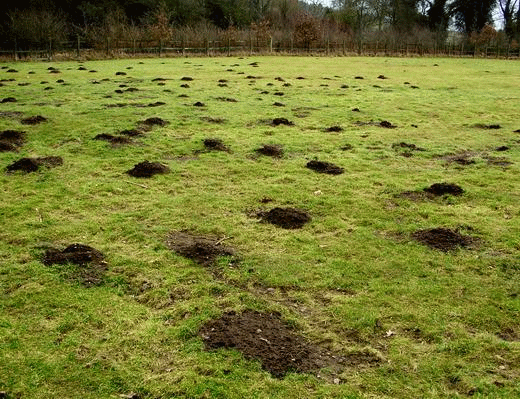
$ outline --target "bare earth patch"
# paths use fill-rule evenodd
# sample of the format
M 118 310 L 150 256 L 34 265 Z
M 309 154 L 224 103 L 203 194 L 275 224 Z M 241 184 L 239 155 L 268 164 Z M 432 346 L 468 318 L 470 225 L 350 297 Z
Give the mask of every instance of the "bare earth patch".
M 321 173 L 336 175 L 338 175 L 344 173 L 344 169 L 334 164 L 327 162 L 312 160 L 313 161 L 309 161 L 306 165 L 307 168 L 315 171 Z
M 49 168 L 63 165 L 63 160 L 61 157 L 53 156 L 48 157 L 28 158 L 22 158 L 8 166 L 7 166 L 6 170 L 9 172 L 20 171 L 28 173 L 32 172 L 36 172 L 42 166 Z
M 476 244 L 478 240 L 474 237 L 461 235 L 459 232 L 446 228 L 432 228 L 434 229 L 421 230 L 414 232 L 411 236 L 413 239 L 433 249 L 442 250 L 440 251 L 447 252 L 453 250 L 459 247 L 468 248 Z
M 223 239 L 218 239 L 214 237 L 198 236 L 182 231 L 170 233 L 166 240 L 166 244 L 169 249 L 182 256 L 204 266 L 211 266 L 219 256 L 234 256 L 235 252 L 233 248 L 222 245 Z
M 131 169 L 125 172 L 131 176 L 141 178 L 149 178 L 156 174 L 166 174 L 170 172 L 170 170 L 167 166 L 157 162 L 150 162 L 146 160 L 137 164 Z
M 309 342 L 304 338 L 293 331 L 280 319 L 280 315 L 276 313 L 262 313 L 257 311 L 247 310 L 239 314 L 233 311 L 225 313 L 218 319 L 209 321 L 198 331 L 204 342 L 206 350 L 214 350 L 222 348 L 232 348 L 241 352 L 246 359 L 256 359 L 262 363 L 262 368 L 278 378 L 283 378 L 288 372 L 307 373 L 316 372 L 321 369 L 327 367 L 333 368 L 346 360 L 343 358 L 331 356 L 328 352 Z
M 29 125 L 35 125 L 44 122 L 45 122 L 48 120 L 44 117 L 39 115 L 35 116 L 34 116 L 22 119 L 21 122 L 22 124 Z
M 68 246 L 64 249 L 60 250 L 53 248 L 46 251 L 41 262 L 48 266 L 56 264 L 62 265 L 69 264 L 80 266 L 74 271 L 75 277 L 79 278 L 83 285 L 90 286 L 100 284 L 107 268 L 107 266 L 104 255 L 99 251 L 89 246 L 75 243 Z
M 307 223 L 312 220 L 308 213 L 302 210 L 288 207 L 289 208 L 282 208 L 276 207 L 267 212 L 263 211 L 259 211 L 256 215 L 264 221 L 286 229 L 298 229 L 303 227 Z
M 215 138 L 208 138 L 203 140 L 203 143 L 206 150 L 230 152 L 230 148 L 226 146 L 221 139 Z
M 282 157 L 284 152 L 282 147 L 283 146 L 279 145 L 266 144 L 261 147 L 255 150 L 259 154 L 273 157 L 278 158 Z

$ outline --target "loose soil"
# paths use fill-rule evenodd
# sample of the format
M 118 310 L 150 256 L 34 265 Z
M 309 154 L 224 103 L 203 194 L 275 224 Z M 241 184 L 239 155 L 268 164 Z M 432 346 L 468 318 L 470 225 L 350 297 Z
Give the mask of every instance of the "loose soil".
M 245 358 L 259 360 L 262 364 L 262 368 L 278 378 L 283 378 L 288 372 L 307 373 L 315 372 L 322 368 L 336 366 L 345 359 L 333 357 L 324 350 L 312 344 L 289 328 L 280 318 L 280 313 L 265 313 L 249 310 L 238 314 L 233 311 L 225 313 L 218 319 L 210 321 L 201 327 L 199 333 L 204 341 L 205 349 L 209 351 L 224 348 L 232 348 L 241 352 Z
M 163 127 L 167 125 L 169 123 L 168 122 L 160 118 L 156 117 L 152 117 L 140 122 L 140 125 L 147 127 L 159 126 Z
M 16 150 L 17 148 L 22 146 L 25 142 L 26 135 L 25 132 L 19 131 L 10 130 L 6 130 L 0 133 L 0 152 L 3 146 L 8 147 L 12 147 L 13 149 L 8 151 Z
M 223 151 L 228 152 L 230 151 L 229 147 L 226 146 L 221 139 L 215 138 L 208 138 L 203 140 L 204 147 L 208 150 L 217 151 Z
M 165 165 L 155 162 L 143 161 L 143 162 L 136 164 L 132 169 L 127 171 L 126 173 L 133 177 L 144 178 L 149 178 L 156 174 L 166 174 L 170 172 L 170 169 Z
M 42 166 L 49 168 L 63 165 L 63 160 L 61 157 L 53 156 L 48 157 L 28 158 L 23 158 L 13 163 L 5 168 L 9 172 L 20 171 L 28 173 L 32 172 L 36 172 Z
M 274 118 L 271 124 L 274 126 L 285 125 L 289 126 L 293 126 L 295 124 L 292 122 L 285 118 Z
M 39 115 L 35 116 L 34 116 L 22 119 L 21 122 L 22 124 L 29 125 L 35 125 L 46 121 L 48 120 L 44 117 Z
M 257 153 L 268 156 L 279 158 L 283 156 L 283 150 L 282 146 L 278 145 L 277 145 L 266 144 L 261 147 L 255 150 Z
M 2 103 L 10 103 L 17 102 L 16 98 L 12 97 L 6 97 L 8 98 L 3 98 L 1 102 Z
M 431 248 L 446 252 L 453 250 L 459 247 L 467 248 L 472 246 L 478 240 L 473 237 L 461 235 L 459 232 L 446 228 L 435 228 L 433 229 L 421 230 L 414 232 L 411 236 L 413 239 Z
M 302 210 L 288 207 L 289 208 L 282 208 L 276 207 L 267 212 L 263 211 L 258 212 L 257 215 L 259 217 L 264 221 L 286 229 L 298 229 L 302 228 L 305 224 L 311 221 L 310 215 L 306 212 Z
M 398 142 L 400 143 L 396 143 L 392 144 L 392 148 L 395 150 L 406 149 L 404 150 L 417 151 L 426 151 L 426 149 L 419 147 L 418 147 L 414 144 L 403 142 Z
M 326 127 L 325 132 L 342 132 L 344 129 L 340 126 L 332 126 L 327 128 Z
M 210 123 L 222 124 L 226 122 L 226 119 L 217 117 L 201 117 L 200 119 L 203 121 Z
M 434 183 L 429 187 L 424 189 L 424 192 L 431 194 L 435 196 L 440 196 L 448 194 L 456 196 L 464 194 L 464 190 L 459 186 L 455 184 L 445 183 Z
M 184 231 L 179 231 L 177 232 L 173 232 L 168 235 L 166 241 L 166 245 L 169 249 L 186 258 L 190 259 L 203 266 L 209 266 L 213 265 L 218 257 L 223 256 L 235 256 L 235 250 L 230 247 L 222 245 L 222 239 L 218 239 L 214 237 L 198 236 L 192 234 Z
M 440 159 L 442 159 L 448 162 L 449 163 L 456 163 L 460 165 L 466 166 L 467 165 L 475 164 L 476 162 L 473 158 L 476 154 L 472 152 L 461 152 L 463 153 L 455 154 L 450 154 L 440 157 Z
M 42 261 L 45 265 L 50 266 L 56 264 L 62 265 L 69 264 L 73 264 L 79 266 L 75 273 L 82 283 L 87 286 L 96 285 L 101 283 L 107 267 L 104 255 L 99 251 L 89 246 L 81 244 L 72 244 L 61 251 L 54 248 L 47 250 L 44 255 Z
M 344 173 L 344 169 L 338 166 L 331 163 L 320 161 L 314 160 L 307 162 L 306 167 L 317 172 L 322 173 L 334 175 L 338 175 Z
M 126 144 L 132 143 L 132 141 L 129 137 L 121 136 L 115 136 L 110 134 L 104 133 L 96 135 L 93 139 L 95 140 L 99 140 L 106 141 L 112 144 L 112 146 L 116 146 Z

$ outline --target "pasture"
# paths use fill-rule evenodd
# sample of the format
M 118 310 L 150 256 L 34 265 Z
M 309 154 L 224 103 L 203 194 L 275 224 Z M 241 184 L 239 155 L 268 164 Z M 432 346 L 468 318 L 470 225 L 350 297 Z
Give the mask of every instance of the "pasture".
M 0 63 L 0 224 L 0 398 L 451 398 L 460 397 L 511 398 L 520 396 L 520 121 L 518 115 L 520 70 L 516 61 L 430 58 L 277 57 L 172 58 L 10 63 Z

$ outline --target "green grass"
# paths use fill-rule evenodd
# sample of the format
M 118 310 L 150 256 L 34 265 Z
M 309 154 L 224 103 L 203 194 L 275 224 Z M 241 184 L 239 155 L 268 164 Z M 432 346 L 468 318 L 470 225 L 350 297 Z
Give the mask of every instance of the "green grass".
M 20 117 L 0 116 L 0 128 L 27 131 L 27 142 L 18 153 L 0 152 L 1 169 L 23 156 L 62 156 L 65 165 L 31 174 L 0 174 L 2 190 L 0 248 L 0 389 L 10 398 L 109 398 L 136 393 L 145 398 L 307 398 L 449 398 L 454 397 L 511 398 L 520 396 L 519 258 L 520 142 L 518 115 L 518 64 L 499 60 L 408 58 L 231 57 L 227 58 L 190 58 L 8 64 L 19 73 L 0 72 L 0 79 L 16 78 L 0 87 L 0 98 L 15 97 L 18 102 L 0 104 L 0 112 L 22 112 L 25 116 L 44 115 L 49 121 L 35 126 L 20 125 Z M 205 352 L 197 330 L 207 321 L 229 310 L 277 311 L 305 337 L 342 355 L 358 350 L 372 350 L 385 360 L 377 366 L 350 366 L 339 372 L 340 385 L 314 375 L 292 374 L 277 380 L 235 351 Z M 77 241 L 95 247 L 106 255 L 109 267 L 103 285 L 86 288 L 74 279 L 74 267 L 45 266 L 40 260 L 46 245 L 66 246 Z M 184 230 L 222 237 L 239 252 L 239 262 L 219 261 L 216 274 L 167 250 L 165 240 L 169 231 Z M 421 228 L 469 226 L 482 243 L 477 249 L 442 253 L 412 241 L 408 235 Z M 302 230 L 284 230 L 250 217 L 252 211 L 288 205 L 307 210 L 313 219 Z M 160 117 L 170 122 L 166 127 L 155 127 L 134 145 L 111 148 L 107 143 L 91 140 L 96 134 L 131 129 L 148 117 Z M 465 195 L 415 202 L 397 196 L 403 191 L 420 190 L 436 182 L 452 182 L 464 188 Z M 168 164 L 172 173 L 137 180 L 123 173 L 145 159 Z M 320 175 L 304 167 L 313 158 L 341 165 L 346 173 L 336 176 Z M 254 150 L 265 143 L 284 145 L 284 158 L 255 157 Z M 233 152 L 199 153 L 204 138 L 221 138 Z M 439 156 L 472 151 L 476 162 L 467 166 L 444 162 Z M 401 156 L 391 145 L 403 141 L 427 149 L 409 158 Z M 263 121 L 278 117 L 286 117 L 296 125 L 272 127 Z M 117 103 L 146 105 L 158 101 L 167 103 L 158 107 L 106 107 Z M 512 166 L 489 165 L 487 156 L 508 158 Z M 355 123 L 388 120 L 396 129 Z M 140 89 L 136 92 L 114 93 L 123 84 Z M 345 129 L 339 133 L 325 133 L 323 129 L 337 124 Z M 193 76 L 189 89 L 180 88 L 182 76 Z M 200 117 L 225 118 L 223 124 L 209 123 Z M 476 124 L 501 124 L 498 130 L 478 128 Z M 493 150 L 503 144 L 511 148 L 504 153 Z M 48 66 L 59 68 L 61 74 L 49 74 Z M 218 87 L 217 80 L 226 78 L 228 87 Z M 274 199 L 269 205 L 259 203 L 264 196 Z M 78 71 L 79 64 L 98 72 Z M 151 79 L 166 78 L 164 87 Z M 217 97 L 234 98 L 237 102 L 220 101 Z M 202 108 L 192 106 L 197 100 L 207 104 Z M 509 330 L 512 339 L 500 338 Z

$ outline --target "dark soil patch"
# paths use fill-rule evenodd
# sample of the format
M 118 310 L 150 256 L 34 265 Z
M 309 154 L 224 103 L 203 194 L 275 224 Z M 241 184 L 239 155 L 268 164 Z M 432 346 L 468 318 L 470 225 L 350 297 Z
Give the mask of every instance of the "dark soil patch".
M 512 328 L 507 327 L 497 334 L 497 336 L 503 340 L 511 342 L 520 342 L 520 333 L 517 332 Z
M 191 77 L 189 77 L 185 76 L 187 77 L 183 77 L 179 80 L 184 81 L 193 81 L 193 78 Z
M 379 75 L 378 78 L 379 79 L 389 79 L 387 77 L 383 75 Z
M 353 147 L 351 144 L 347 144 L 343 146 L 340 149 L 344 151 L 348 151 L 354 148 Z
M 136 92 L 140 90 L 138 88 L 130 87 L 124 90 L 127 92 Z
M 151 128 L 154 126 L 159 126 L 163 127 L 167 125 L 169 123 L 168 122 L 160 118 L 156 117 L 152 117 L 145 120 L 140 123 L 143 127 L 147 128 Z
M 182 256 L 192 260 L 204 266 L 209 266 L 213 265 L 218 257 L 223 256 L 234 256 L 235 252 L 233 248 L 222 245 L 223 240 L 212 237 L 197 236 L 187 232 L 173 232 L 169 234 L 166 240 L 166 244 L 169 249 Z
M 464 248 L 472 246 L 476 241 L 475 237 L 461 235 L 459 232 L 446 228 L 435 228 L 433 229 L 421 230 L 414 232 L 411 236 L 413 239 L 433 249 L 442 250 L 440 251 L 447 252 L 453 250 L 459 247 L 463 247 Z
M 10 103 L 17 102 L 16 98 L 12 97 L 6 97 L 8 98 L 3 98 L 1 102 L 2 103 Z
M 338 166 L 331 163 L 320 161 L 314 160 L 310 160 L 306 165 L 306 167 L 317 172 L 322 173 L 328 174 L 337 175 L 344 173 L 344 169 Z
M 278 145 L 266 144 L 261 147 L 255 150 L 257 153 L 268 156 L 279 158 L 283 156 L 283 149 L 281 145 Z
M 276 92 L 274 93 L 273 94 L 273 95 L 280 96 L 284 96 L 284 93 L 282 92 Z
M 142 131 L 135 129 L 130 129 L 126 130 L 122 130 L 119 134 L 124 136 L 131 137 L 137 137 L 142 136 L 144 135 Z
M 220 97 L 215 98 L 220 101 L 230 102 L 234 103 L 239 102 L 236 99 L 232 98 Z
M 482 124 L 476 124 L 472 127 L 483 129 L 490 129 L 492 130 L 499 129 L 502 127 L 498 124 L 488 124 L 490 125 Z
M 467 165 L 474 164 L 477 162 L 472 158 L 476 155 L 475 154 L 471 152 L 462 152 L 464 153 L 454 154 L 449 154 L 441 157 L 441 158 L 449 163 L 456 163 L 460 165 L 466 166 Z
M 281 315 L 277 313 L 262 313 L 257 311 L 247 310 L 239 314 L 233 311 L 225 313 L 218 319 L 210 321 L 201 327 L 199 333 L 204 341 L 206 350 L 214 350 L 222 348 L 232 348 L 241 352 L 245 358 L 259 360 L 262 364 L 262 368 L 278 378 L 283 378 L 288 372 L 311 373 L 325 367 L 331 367 L 340 363 L 341 359 L 334 358 L 322 349 L 312 344 L 297 334 L 285 323 L 280 319 Z
M 8 69 L 7 72 L 10 73 L 17 73 L 18 71 L 14 69 Z
M 149 178 L 156 174 L 166 174 L 170 172 L 170 170 L 167 166 L 160 163 L 156 162 L 143 161 L 143 162 L 137 164 L 131 169 L 126 172 L 128 174 L 134 177 L 143 178 Z
M 326 127 L 325 132 L 342 132 L 344 129 L 340 126 L 332 126 L 327 128 Z
M 2 141 L 0 141 L 0 152 L 13 152 L 17 151 L 18 147 L 10 143 Z
M 34 116 L 22 119 L 21 122 L 22 124 L 29 125 L 35 125 L 46 121 L 48 120 L 44 117 L 39 115 L 35 116 Z
M 156 107 L 166 105 L 166 103 L 165 102 L 157 101 L 158 102 L 150 103 L 146 106 L 148 107 Z
M 193 104 L 193 106 L 198 107 L 205 107 L 205 104 L 202 102 L 197 102 Z
M 398 143 L 396 143 L 392 144 L 392 148 L 395 150 L 403 149 L 413 151 L 426 151 L 426 149 L 419 147 L 418 147 L 414 144 L 402 142 Z
M 5 143 L 10 144 L 16 147 L 21 147 L 25 142 L 26 135 L 25 132 L 19 131 L 10 130 L 7 130 L 0 132 L 0 143 Z
M 183 84 L 179 86 L 182 88 L 189 88 L 191 87 L 187 84 Z
M 107 268 L 104 255 L 99 251 L 89 246 L 81 244 L 72 244 L 61 251 L 57 249 L 48 249 L 44 255 L 42 261 L 45 265 L 50 266 L 56 264 L 62 265 L 69 264 L 79 265 L 79 269 L 75 271 L 82 283 L 87 286 L 100 284 Z
M 288 126 L 292 126 L 295 124 L 292 122 L 285 118 L 274 118 L 271 124 L 274 126 L 284 125 Z
M 48 157 L 28 158 L 23 158 L 13 163 L 5 168 L 9 172 L 18 171 L 27 172 L 25 173 L 35 172 L 42 166 L 50 168 L 63 165 L 63 160 L 61 157 L 53 156 Z
M 387 121 L 381 121 L 379 124 L 380 127 L 387 128 L 395 128 L 398 126 L 393 125 L 391 122 Z
M 224 151 L 228 152 L 230 151 L 229 147 L 226 146 L 221 139 L 215 138 L 208 138 L 203 140 L 204 147 L 208 150 L 217 151 Z
M 495 147 L 495 151 L 502 152 L 507 151 L 511 148 L 507 146 L 501 146 L 496 148 Z
M 124 76 L 128 74 L 125 72 L 116 72 L 115 75 L 118 76 Z
M 312 220 L 311 219 L 310 215 L 305 211 L 293 208 L 282 208 L 276 207 L 267 212 L 263 211 L 258 212 L 257 215 L 259 217 L 264 221 L 286 229 L 298 229 L 302 228 L 305 224 Z
M 285 106 L 285 104 L 279 102 L 276 102 L 272 104 L 274 105 L 272 106 L 283 107 Z
M 355 76 L 354 79 L 361 80 L 365 78 L 361 76 Z
M 463 195 L 464 191 L 461 187 L 455 184 L 445 183 L 434 183 L 429 187 L 424 189 L 424 192 L 437 196 L 440 196 L 448 194 L 456 196 Z
M 222 124 L 226 122 L 226 119 L 217 117 L 201 117 L 200 119 L 206 122 L 211 123 Z
M 132 142 L 130 138 L 129 137 L 121 136 L 115 136 L 110 134 L 104 133 L 95 136 L 93 140 L 99 140 L 106 141 L 110 143 L 114 146 L 122 145 L 124 144 L 128 144 Z

